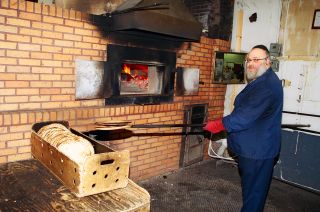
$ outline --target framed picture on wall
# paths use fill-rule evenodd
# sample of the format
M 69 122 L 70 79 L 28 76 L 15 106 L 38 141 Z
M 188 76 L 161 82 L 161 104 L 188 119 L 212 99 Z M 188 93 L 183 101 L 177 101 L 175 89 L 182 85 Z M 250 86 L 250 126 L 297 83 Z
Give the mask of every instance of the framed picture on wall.
M 216 54 L 214 59 L 212 81 L 214 83 L 235 84 L 241 84 L 245 83 L 244 76 L 244 63 L 247 53 L 241 52 L 222 52 L 218 51 L 214 53 Z
M 312 29 L 320 29 L 320 9 L 316 9 L 314 13 L 314 15 L 312 25 Z

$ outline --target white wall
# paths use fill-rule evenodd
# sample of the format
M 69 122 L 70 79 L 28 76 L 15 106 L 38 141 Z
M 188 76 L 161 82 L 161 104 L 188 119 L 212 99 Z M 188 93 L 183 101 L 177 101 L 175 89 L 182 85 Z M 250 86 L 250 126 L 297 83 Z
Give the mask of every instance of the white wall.
M 304 129 L 320 132 L 320 118 L 315 116 L 320 116 L 320 62 L 312 61 L 294 60 L 290 60 L 280 59 L 280 70 L 278 74 L 281 79 L 285 79 L 287 81 L 287 85 L 284 88 L 284 106 L 283 111 L 286 111 L 296 113 L 309 114 L 312 116 L 306 115 L 302 115 L 286 113 L 283 113 L 283 118 L 282 123 L 287 124 L 309 124 L 312 126 Z
M 236 50 L 236 35 L 238 24 L 237 19 L 239 10 L 243 10 L 243 21 L 242 34 L 241 51 L 247 52 L 255 45 L 259 44 L 263 44 L 269 47 L 271 42 L 272 43 L 278 42 L 279 33 L 280 27 L 281 5 L 281 0 L 235 0 L 234 13 L 231 47 L 232 50 Z M 250 22 L 249 18 L 253 13 L 257 13 L 257 18 L 256 22 Z
M 263 44 L 269 48 L 271 43 L 277 43 L 279 35 L 280 28 L 281 6 L 281 0 L 235 0 L 234 10 L 232 35 L 231 46 L 231 50 L 234 51 L 248 52 L 252 47 L 259 44 Z M 229 114 L 233 108 L 233 104 L 235 96 L 245 87 L 244 83 L 239 85 L 231 84 L 227 86 L 226 96 L 224 106 L 224 115 Z M 241 9 L 243 12 L 243 18 L 242 35 L 240 49 L 236 49 L 237 43 L 236 34 L 238 27 L 238 14 Z M 250 22 L 249 18 L 253 13 L 257 13 L 257 18 L 256 22 Z
M 320 8 L 320 1 L 283 0 L 283 4 L 279 41 L 283 46 L 283 55 L 279 58 L 280 62 L 279 77 L 290 83 L 284 89 L 284 110 L 295 113 L 310 114 L 308 115 L 289 114 L 285 112 L 283 115 L 283 123 L 303 124 L 309 124 L 312 126 L 304 129 L 320 132 L 320 116 L 320 101 L 320 44 L 320 29 L 311 29 L 314 14 L 314 10 Z
M 310 116 L 284 113 L 282 123 L 285 124 L 311 124 L 311 127 L 306 129 L 320 132 L 320 114 L 320 33 L 320 29 L 311 29 L 314 11 L 320 8 L 320 1 L 282 0 L 236 0 L 234 8 L 234 19 L 231 49 L 236 50 L 237 43 L 236 35 L 238 24 L 238 12 L 243 9 L 243 25 L 240 51 L 248 52 L 255 44 L 263 44 L 270 48 L 270 43 L 280 43 L 283 47 L 282 56 L 278 58 L 280 62 L 280 67 L 277 73 L 280 79 L 286 80 L 287 84 L 284 88 L 284 111 L 288 111 L 292 113 L 304 113 L 312 115 Z M 243 89 L 244 85 L 228 85 L 226 95 L 224 115 L 229 114 L 233 108 L 234 97 Z M 256 12 L 257 14 L 257 21 L 250 24 L 249 17 Z

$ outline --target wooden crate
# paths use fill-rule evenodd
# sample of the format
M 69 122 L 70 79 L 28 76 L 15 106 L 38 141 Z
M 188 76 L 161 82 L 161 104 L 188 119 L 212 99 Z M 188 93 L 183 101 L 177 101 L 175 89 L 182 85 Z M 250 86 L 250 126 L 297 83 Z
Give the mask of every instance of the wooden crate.
M 130 159 L 129 152 L 128 150 L 120 151 L 115 151 L 105 146 L 85 135 L 69 127 L 69 123 L 65 121 L 58 121 L 54 122 L 45 122 L 37 123 L 32 126 L 31 141 L 32 150 L 32 155 L 38 160 L 47 168 L 67 187 L 78 197 L 82 197 L 103 192 L 126 187 L 128 183 L 128 179 Z M 76 163 L 40 137 L 37 133 L 41 127 L 45 126 L 53 123 L 59 123 L 64 125 L 73 133 L 90 141 L 94 148 L 95 154 L 88 157 L 82 165 Z

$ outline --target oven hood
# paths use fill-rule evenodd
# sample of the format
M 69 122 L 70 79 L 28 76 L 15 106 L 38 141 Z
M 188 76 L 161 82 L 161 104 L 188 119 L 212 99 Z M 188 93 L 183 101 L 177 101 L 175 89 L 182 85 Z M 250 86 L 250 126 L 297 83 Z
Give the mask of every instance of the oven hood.
M 118 8 L 111 13 L 105 14 L 108 25 L 107 27 L 109 32 L 120 32 L 135 33 L 143 36 L 156 35 L 170 39 L 181 41 L 199 41 L 202 31 L 202 26 L 194 17 L 186 6 L 179 0 L 129 0 L 118 6 Z

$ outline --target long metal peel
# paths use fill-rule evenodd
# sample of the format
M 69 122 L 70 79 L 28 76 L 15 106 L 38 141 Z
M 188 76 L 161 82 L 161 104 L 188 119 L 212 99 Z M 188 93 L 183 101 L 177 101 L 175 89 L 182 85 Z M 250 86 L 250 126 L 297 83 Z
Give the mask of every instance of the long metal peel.
M 191 127 L 204 127 L 205 125 L 205 123 L 201 124 L 133 124 L 129 121 L 114 121 L 110 122 L 97 122 L 95 123 L 96 127 L 96 129 L 105 130 L 111 130 L 129 128 L 173 128 L 178 127 L 176 128 Z M 292 128 L 305 127 L 309 127 L 312 125 L 308 124 L 282 124 L 281 127 L 284 128 Z

